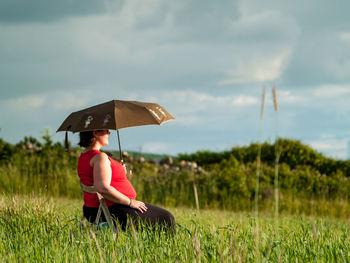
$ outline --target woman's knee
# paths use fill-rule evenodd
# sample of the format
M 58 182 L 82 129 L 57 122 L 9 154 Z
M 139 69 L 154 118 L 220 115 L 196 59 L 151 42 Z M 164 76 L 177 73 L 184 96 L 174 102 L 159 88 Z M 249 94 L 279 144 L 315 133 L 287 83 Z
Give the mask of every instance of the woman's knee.
M 164 223 L 168 226 L 170 227 L 174 225 L 175 225 L 175 218 L 169 211 L 165 210 L 165 212 L 162 218 L 163 222 Z
M 147 221 L 152 224 L 159 224 L 168 227 L 175 225 L 175 217 L 167 210 L 163 208 L 150 204 L 146 203 L 149 209 L 146 214 L 143 220 Z

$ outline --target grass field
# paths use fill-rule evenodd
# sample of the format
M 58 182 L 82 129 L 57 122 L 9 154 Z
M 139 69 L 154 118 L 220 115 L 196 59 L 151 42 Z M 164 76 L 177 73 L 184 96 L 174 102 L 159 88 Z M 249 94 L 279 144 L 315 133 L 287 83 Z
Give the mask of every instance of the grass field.
M 301 216 L 281 215 L 276 223 L 270 214 L 261 214 L 258 219 L 247 213 L 237 213 L 225 211 L 206 210 L 198 212 L 188 208 L 167 208 L 175 215 L 177 223 L 176 233 L 155 233 L 145 227 L 140 230 L 130 228 L 116 235 L 106 228 L 98 230 L 81 227 L 81 211 L 82 201 L 56 198 L 52 199 L 42 197 L 36 198 L 29 196 L 0 196 L 0 262 L 350 262 L 350 245 L 349 220 L 345 219 L 309 217 Z

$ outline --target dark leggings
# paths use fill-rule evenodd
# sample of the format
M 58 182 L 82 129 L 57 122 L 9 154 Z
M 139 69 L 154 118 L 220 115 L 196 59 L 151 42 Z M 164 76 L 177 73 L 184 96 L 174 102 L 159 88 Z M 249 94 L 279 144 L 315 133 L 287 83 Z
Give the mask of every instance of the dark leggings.
M 152 226 L 159 226 L 169 228 L 174 227 L 175 223 L 175 219 L 173 215 L 168 211 L 164 209 L 148 203 L 145 203 L 148 210 L 142 213 L 140 211 L 125 205 L 117 204 L 108 207 L 111 215 L 113 217 L 117 220 L 122 227 L 122 229 L 125 229 L 127 224 L 127 218 L 129 217 L 137 227 L 139 220 L 148 224 Z M 95 222 L 96 216 L 97 216 L 98 208 L 93 207 L 89 207 L 83 206 L 83 213 L 85 218 L 87 218 L 91 222 Z M 102 216 L 102 221 L 107 221 L 102 211 L 101 218 Z

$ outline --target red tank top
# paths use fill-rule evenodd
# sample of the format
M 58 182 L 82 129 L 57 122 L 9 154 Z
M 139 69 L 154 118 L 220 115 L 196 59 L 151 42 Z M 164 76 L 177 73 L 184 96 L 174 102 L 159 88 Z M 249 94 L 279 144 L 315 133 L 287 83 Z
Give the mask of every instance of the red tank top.
M 136 192 L 132 185 L 128 180 L 123 165 L 109 157 L 108 157 L 111 163 L 112 176 L 110 185 L 123 194 L 132 199 L 136 199 Z M 101 152 L 97 150 L 92 150 L 85 153 L 82 153 L 79 158 L 78 163 L 77 171 L 79 176 L 82 183 L 89 186 L 93 185 L 93 169 L 90 165 L 90 161 L 92 157 Z M 88 207 L 99 207 L 99 202 L 96 194 L 91 194 L 84 191 L 84 205 Z M 114 204 L 112 201 L 106 200 L 107 205 L 110 206 Z

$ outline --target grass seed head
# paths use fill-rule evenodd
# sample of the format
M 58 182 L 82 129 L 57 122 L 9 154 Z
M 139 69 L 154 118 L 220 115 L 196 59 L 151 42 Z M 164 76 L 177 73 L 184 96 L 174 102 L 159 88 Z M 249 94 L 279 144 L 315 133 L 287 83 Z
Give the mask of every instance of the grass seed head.
M 274 84 L 272 90 L 273 95 L 273 99 L 275 111 L 278 112 L 278 101 L 276 89 Z

